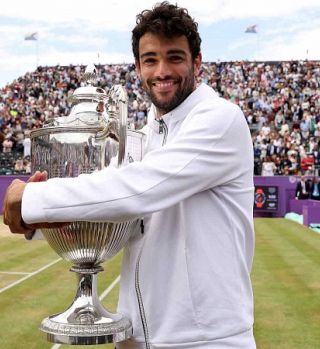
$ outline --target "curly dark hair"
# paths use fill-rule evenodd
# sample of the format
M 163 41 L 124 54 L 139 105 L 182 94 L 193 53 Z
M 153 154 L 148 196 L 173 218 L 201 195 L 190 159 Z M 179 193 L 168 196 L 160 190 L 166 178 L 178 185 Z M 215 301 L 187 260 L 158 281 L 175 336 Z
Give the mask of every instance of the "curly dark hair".
M 183 36 L 187 37 L 193 61 L 199 54 L 200 52 L 201 39 L 198 30 L 198 25 L 189 14 L 187 9 L 181 8 L 166 1 L 158 3 L 150 10 L 145 10 L 136 16 L 136 25 L 132 31 L 132 48 L 135 60 L 139 62 L 139 41 L 142 36 L 148 32 L 162 35 L 168 38 Z

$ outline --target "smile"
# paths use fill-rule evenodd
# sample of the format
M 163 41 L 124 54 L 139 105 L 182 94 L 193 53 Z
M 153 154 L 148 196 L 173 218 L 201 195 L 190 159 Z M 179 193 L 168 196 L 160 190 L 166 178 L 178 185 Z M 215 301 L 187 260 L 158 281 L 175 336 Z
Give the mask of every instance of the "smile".
M 170 87 L 174 85 L 176 83 L 173 81 L 166 82 L 162 82 L 156 81 L 158 82 L 154 82 L 153 85 L 161 88 Z
M 177 84 L 177 82 L 173 80 L 168 80 L 170 81 L 156 81 L 152 82 L 152 86 L 157 90 L 160 92 L 167 92 L 171 91 L 173 87 Z

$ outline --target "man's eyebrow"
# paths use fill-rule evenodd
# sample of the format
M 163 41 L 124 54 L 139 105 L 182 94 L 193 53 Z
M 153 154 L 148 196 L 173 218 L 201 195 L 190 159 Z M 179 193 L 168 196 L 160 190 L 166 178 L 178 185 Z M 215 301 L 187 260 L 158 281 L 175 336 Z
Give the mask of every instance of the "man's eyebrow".
M 185 50 L 181 49 L 171 49 L 167 51 L 168 56 L 169 55 L 178 54 L 186 56 L 187 54 Z M 146 52 L 140 55 L 140 58 L 151 57 L 157 56 L 157 53 L 152 51 L 148 52 Z
M 152 56 L 156 56 L 156 52 L 149 51 L 151 52 L 146 52 L 140 55 L 140 58 L 143 58 Z
M 187 52 L 186 54 L 185 50 L 181 49 L 170 49 L 172 50 L 168 50 L 167 54 L 181 54 L 185 56 L 186 56 Z

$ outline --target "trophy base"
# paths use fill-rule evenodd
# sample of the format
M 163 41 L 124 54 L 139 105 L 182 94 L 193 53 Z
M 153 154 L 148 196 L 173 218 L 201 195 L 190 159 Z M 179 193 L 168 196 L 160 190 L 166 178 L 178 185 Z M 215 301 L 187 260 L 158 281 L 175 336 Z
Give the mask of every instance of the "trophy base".
M 72 324 L 62 323 L 55 321 L 55 316 L 51 316 L 43 320 L 39 329 L 43 332 L 46 333 L 47 339 L 50 342 L 61 344 L 74 345 L 93 345 L 111 343 L 119 342 L 127 339 L 132 336 L 132 327 L 130 321 L 125 318 L 120 318 L 120 320 L 116 321 L 110 318 L 100 319 L 99 323 L 95 324 Z
M 54 343 L 73 345 L 89 345 L 102 344 L 122 341 L 131 337 L 133 332 L 130 320 L 120 314 L 114 314 L 109 312 L 104 308 L 99 299 L 97 293 L 97 273 L 104 269 L 100 266 L 95 266 L 88 268 L 81 266 L 74 266 L 70 269 L 79 275 L 79 284 L 77 293 L 73 302 L 67 310 L 59 314 L 52 315 L 44 319 L 40 326 L 40 330 L 47 334 L 47 340 Z

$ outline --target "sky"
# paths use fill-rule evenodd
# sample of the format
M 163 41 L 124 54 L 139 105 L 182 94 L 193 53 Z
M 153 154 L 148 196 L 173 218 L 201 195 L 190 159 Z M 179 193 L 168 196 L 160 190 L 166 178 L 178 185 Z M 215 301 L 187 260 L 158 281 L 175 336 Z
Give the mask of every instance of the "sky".
M 55 0 L 51 1 L 39 0 L 13 0 L 4 2 L 0 9 L 0 88 L 28 72 L 34 71 L 37 66 L 43 66 L 87 64 L 134 63 L 131 51 L 131 31 L 135 24 L 135 15 L 145 9 L 149 9 L 158 1 L 140 0 Z M 320 0 L 191 0 L 178 0 L 172 2 L 188 9 L 190 14 L 199 23 L 199 31 L 202 38 L 202 51 L 203 61 L 225 61 L 246 60 L 253 61 L 288 60 L 320 60 Z M 25 36 L 37 32 L 37 40 L 33 41 L 25 40 Z M 246 28 L 256 24 L 257 33 L 245 33 Z

